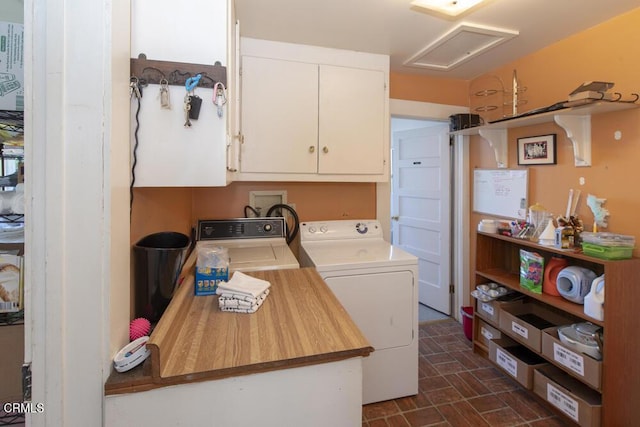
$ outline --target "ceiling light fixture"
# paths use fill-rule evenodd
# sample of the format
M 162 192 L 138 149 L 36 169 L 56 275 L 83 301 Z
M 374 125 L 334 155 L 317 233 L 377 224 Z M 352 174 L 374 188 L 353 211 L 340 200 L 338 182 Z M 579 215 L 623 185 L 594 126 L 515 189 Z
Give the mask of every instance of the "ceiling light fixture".
M 446 18 L 454 18 L 480 5 L 485 0 L 414 0 L 410 4 L 418 8 L 427 9 L 427 12 L 434 12 L 437 14 L 442 15 Z

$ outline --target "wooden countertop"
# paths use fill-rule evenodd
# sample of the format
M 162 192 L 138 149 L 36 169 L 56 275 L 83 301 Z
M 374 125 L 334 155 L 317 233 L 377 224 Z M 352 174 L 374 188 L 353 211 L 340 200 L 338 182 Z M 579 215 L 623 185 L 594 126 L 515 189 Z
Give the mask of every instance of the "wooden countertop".
M 271 282 L 270 294 L 256 313 L 250 314 L 223 312 L 218 308 L 217 296 L 194 296 L 194 274 L 186 275 L 170 304 L 154 330 L 147 345 L 151 352 L 150 363 L 145 363 L 146 378 L 156 386 L 142 384 L 139 374 L 134 385 L 115 380 L 107 383 L 106 394 L 112 394 L 153 388 L 160 386 L 227 377 L 335 361 L 353 357 L 367 356 L 374 350 L 314 268 L 296 269 L 253 272 L 247 274 Z

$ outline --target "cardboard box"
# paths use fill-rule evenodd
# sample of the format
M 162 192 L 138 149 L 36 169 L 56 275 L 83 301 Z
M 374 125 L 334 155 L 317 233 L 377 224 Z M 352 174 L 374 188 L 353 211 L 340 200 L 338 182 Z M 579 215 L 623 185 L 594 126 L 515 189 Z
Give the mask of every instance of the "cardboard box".
M 542 354 L 558 366 L 581 381 L 590 385 L 599 391 L 601 388 L 602 362 L 595 359 L 561 342 L 558 335 L 558 327 L 553 327 L 544 330 L 542 334 Z
M 23 54 L 24 46 L 24 25 L 18 23 L 0 22 L 0 110 L 16 110 L 20 111 L 24 110 L 24 58 Z
M 7 312 L 17 312 L 23 309 L 24 290 L 23 285 L 22 256 L 4 253 L 0 253 L 0 313 Z
M 197 267 L 195 277 L 195 295 L 215 295 L 219 282 L 228 281 L 229 277 L 229 268 L 223 268 Z
M 536 368 L 534 374 L 534 392 L 542 398 L 558 409 L 569 418 L 578 424 L 583 427 L 599 427 L 601 424 L 601 418 L 602 402 L 601 395 L 584 384 L 568 375 L 558 368 L 552 365 Z
M 573 323 L 572 319 L 550 310 L 544 306 L 534 302 L 524 304 L 504 306 L 500 315 L 499 328 L 506 334 L 537 352 L 541 352 L 542 330 L 550 327 L 564 325 Z
M 506 337 L 491 340 L 489 346 L 489 358 L 498 366 L 510 376 L 515 379 L 526 388 L 530 390 L 533 386 L 533 379 L 534 369 L 548 364 L 541 356 L 533 352 L 512 340 Z
M 485 346 L 488 350 L 491 339 L 500 339 L 502 336 L 501 332 L 497 329 L 490 325 L 486 322 L 476 317 L 478 323 L 477 330 L 477 334 L 476 338 L 478 342 Z
M 495 300 L 487 302 L 476 300 L 477 303 L 475 313 L 490 323 L 497 326 L 499 323 L 500 312 L 503 306 L 510 304 L 522 304 L 522 300 L 523 296 L 520 294 L 512 294 Z
M 22 383 L 21 368 L 24 361 L 24 324 L 16 324 L 14 325 L 6 325 L 0 327 L 0 355 L 0 379 L 0 402 L 20 401 L 22 397 Z

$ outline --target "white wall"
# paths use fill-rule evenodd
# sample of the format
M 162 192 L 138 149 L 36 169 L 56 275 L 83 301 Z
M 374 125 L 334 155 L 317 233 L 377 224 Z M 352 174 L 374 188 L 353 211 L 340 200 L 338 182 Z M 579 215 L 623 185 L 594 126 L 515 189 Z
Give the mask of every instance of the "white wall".
M 109 375 L 114 344 L 109 337 L 113 325 L 115 341 L 123 341 L 128 321 L 128 188 L 128 64 L 129 0 L 106 0 L 95 2 L 79 0 L 25 0 L 25 47 L 31 53 L 25 56 L 25 104 L 26 210 L 25 249 L 26 255 L 25 282 L 27 345 L 33 364 L 32 402 L 46 405 L 43 413 L 27 414 L 27 425 L 93 426 L 102 424 L 105 377 Z M 112 301 L 114 296 L 123 300 Z
M 391 121 L 391 139 L 393 139 L 393 134 L 399 131 L 408 130 L 433 126 L 437 125 L 442 123 L 442 120 L 438 121 L 427 119 L 412 119 L 392 116 Z
M 190 427 L 323 427 L 360 426 L 362 418 L 362 358 L 356 357 L 344 360 L 214 380 L 175 385 L 142 392 L 107 396 L 105 404 L 105 427 L 183 426 Z

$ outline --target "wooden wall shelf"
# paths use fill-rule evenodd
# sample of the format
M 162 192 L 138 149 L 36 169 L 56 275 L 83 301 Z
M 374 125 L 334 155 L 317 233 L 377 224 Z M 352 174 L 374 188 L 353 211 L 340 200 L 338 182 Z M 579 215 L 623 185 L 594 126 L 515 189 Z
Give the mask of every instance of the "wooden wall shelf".
M 584 106 L 568 108 L 517 118 L 491 123 L 486 125 L 469 128 L 453 132 L 450 134 L 464 136 L 479 135 L 488 142 L 495 152 L 497 168 L 508 168 L 508 152 L 507 135 L 508 129 L 529 126 L 545 123 L 554 122 L 564 129 L 574 148 L 574 159 L 576 167 L 591 166 L 591 117 L 592 115 L 637 108 L 637 104 L 629 102 L 609 102 L 599 101 Z

